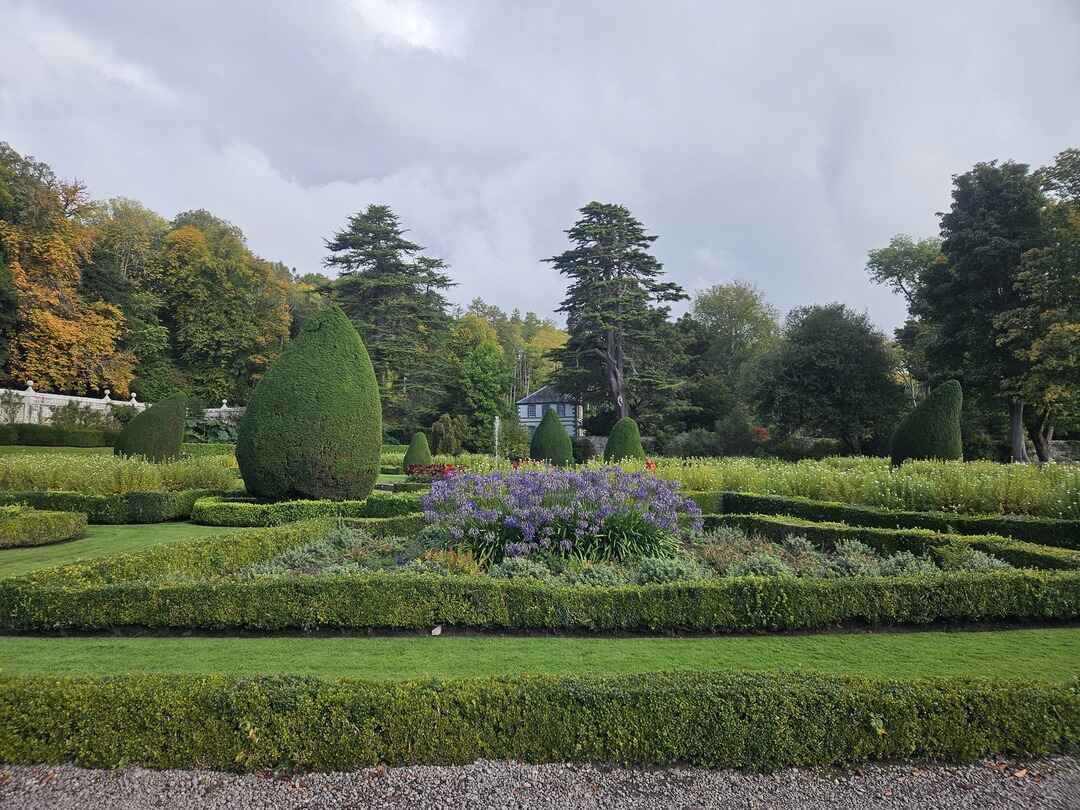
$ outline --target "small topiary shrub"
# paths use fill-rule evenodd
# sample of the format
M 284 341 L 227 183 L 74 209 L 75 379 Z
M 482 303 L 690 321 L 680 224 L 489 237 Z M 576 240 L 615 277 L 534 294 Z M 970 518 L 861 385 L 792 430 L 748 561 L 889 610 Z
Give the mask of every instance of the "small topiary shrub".
M 569 436 L 554 410 L 548 410 L 544 415 L 539 426 L 533 434 L 530 444 L 530 456 L 533 460 L 546 462 L 556 466 L 567 466 L 573 462 L 573 447 Z
M 619 461 L 623 459 L 632 459 L 645 460 L 645 453 L 641 443 L 640 433 L 636 422 L 628 417 L 624 417 L 617 421 L 610 432 L 604 455 L 605 461 Z
M 255 389 L 238 428 L 237 461 L 249 494 L 262 498 L 365 499 L 372 490 L 378 475 L 382 434 L 381 408 L 377 383 L 369 355 L 352 324 L 338 306 L 327 306 L 309 319 L 302 332 L 273 363 Z
M 550 579 L 551 571 L 543 562 L 526 557 L 508 557 L 501 562 L 490 567 L 487 572 L 491 577 L 499 579 L 522 579 L 545 580 Z
M 752 576 L 794 576 L 793 569 L 780 559 L 767 553 L 757 553 L 748 556 L 744 559 L 729 566 L 725 572 L 727 576 L 733 577 Z
M 142 456 L 152 461 L 161 462 L 179 457 L 184 436 L 187 405 L 187 395 L 176 394 L 148 407 L 129 421 L 117 438 L 114 447 L 114 454 L 121 456 Z
M 961 432 L 962 392 L 960 382 L 950 379 L 936 388 L 912 411 L 900 422 L 892 438 L 891 461 L 893 466 L 899 466 L 907 459 L 963 459 L 963 450 Z
M 909 551 L 901 551 L 882 560 L 880 567 L 881 576 L 909 576 L 937 574 L 939 570 L 932 560 L 923 555 L 916 555 Z
M 404 456 L 403 463 L 403 471 L 408 472 L 410 467 L 432 465 L 432 455 L 430 451 L 426 435 L 422 432 L 416 432 L 413 436 Z
M 77 512 L 43 511 L 19 505 L 0 506 L 0 549 L 43 545 L 73 539 L 85 532 L 87 525 L 87 514 Z
M 640 585 L 667 583 L 698 580 L 707 578 L 708 574 L 702 566 L 694 560 L 680 556 L 678 557 L 649 557 L 641 559 L 636 565 L 633 576 L 634 582 Z
M 592 442 L 587 437 L 577 437 L 572 439 L 573 456 L 576 464 L 583 464 L 587 463 L 596 456 L 596 451 Z
M 628 584 L 628 576 L 624 569 L 608 563 L 586 563 L 575 570 L 567 571 L 563 577 L 569 584 L 598 587 L 608 587 Z

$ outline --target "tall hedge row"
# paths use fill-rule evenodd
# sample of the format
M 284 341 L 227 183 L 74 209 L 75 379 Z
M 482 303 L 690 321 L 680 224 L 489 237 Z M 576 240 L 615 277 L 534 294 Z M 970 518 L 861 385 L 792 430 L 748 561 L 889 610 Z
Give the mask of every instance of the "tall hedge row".
M 468 763 L 482 757 L 539 763 L 561 761 L 653 766 L 685 763 L 699 766 L 769 770 L 790 766 L 830 766 L 864 761 L 914 759 L 969 761 L 992 754 L 1033 755 L 1075 752 L 1080 744 L 1080 690 L 1077 683 L 1053 684 L 952 679 L 918 681 L 882 680 L 785 672 L 781 673 L 656 673 L 615 676 L 519 676 L 470 680 L 382 682 L 285 677 L 182 676 L 137 674 L 105 679 L 0 678 L 0 761 L 11 763 L 69 762 L 90 767 L 212 768 L 235 771 L 341 771 L 375 765 Z
M 644 461 L 645 453 L 641 443 L 639 430 L 635 421 L 629 417 L 623 417 L 617 421 L 610 432 L 604 453 L 605 461 L 619 461 L 625 459 L 635 459 Z
M 188 398 L 183 394 L 176 394 L 146 408 L 131 419 L 116 438 L 113 454 L 125 456 L 142 456 L 156 462 L 179 458 L 183 441 Z
M 950 380 L 939 385 L 900 422 L 892 437 L 891 452 L 892 466 L 898 466 L 908 459 L 962 459 L 961 415 L 963 395 L 960 383 L 955 380 Z
M 256 386 L 238 429 L 237 460 L 249 494 L 262 498 L 364 499 L 371 491 L 378 476 L 382 433 L 379 392 L 370 358 L 353 325 L 337 305 L 328 305 L 308 320 L 301 334 L 290 343 Z
M 114 445 L 119 435 L 119 431 L 63 427 L 46 424 L 15 423 L 0 425 L 0 445 L 50 446 L 55 447 L 105 447 Z
M 567 466 L 573 463 L 573 448 L 571 440 L 562 423 L 553 409 L 549 409 L 544 414 L 540 424 L 534 432 L 530 442 L 530 458 L 539 461 L 544 461 L 556 466 Z

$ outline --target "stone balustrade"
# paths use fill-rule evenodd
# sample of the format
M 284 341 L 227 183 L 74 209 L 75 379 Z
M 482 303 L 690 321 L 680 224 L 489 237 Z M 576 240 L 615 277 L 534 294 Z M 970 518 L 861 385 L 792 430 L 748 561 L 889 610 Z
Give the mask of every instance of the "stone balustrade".
M 34 390 L 33 381 L 29 381 L 25 390 L 0 388 L 0 423 L 19 423 L 42 424 L 50 422 L 54 411 L 72 403 L 96 412 L 106 412 L 117 406 L 132 407 L 142 411 L 149 404 L 138 401 L 136 393 L 132 392 L 129 399 L 112 399 L 107 388 L 102 398 L 49 393 Z M 226 400 L 222 400 L 221 408 L 206 409 L 203 414 L 207 419 L 235 424 L 246 410 L 241 406 L 229 406 Z

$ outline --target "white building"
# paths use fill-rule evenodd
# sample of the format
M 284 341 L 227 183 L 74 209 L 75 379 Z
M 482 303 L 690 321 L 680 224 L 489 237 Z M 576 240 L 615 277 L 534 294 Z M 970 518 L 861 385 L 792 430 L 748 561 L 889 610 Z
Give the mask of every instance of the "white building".
M 539 425 L 546 411 L 554 410 L 568 433 L 572 437 L 582 436 L 583 407 L 570 395 L 560 392 L 552 386 L 546 385 L 516 402 L 519 420 L 528 430 L 531 435 Z

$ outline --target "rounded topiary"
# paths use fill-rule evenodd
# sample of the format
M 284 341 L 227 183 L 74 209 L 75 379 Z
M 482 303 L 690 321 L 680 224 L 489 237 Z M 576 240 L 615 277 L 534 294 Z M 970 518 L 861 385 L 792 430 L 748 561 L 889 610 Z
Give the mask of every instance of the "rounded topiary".
M 960 383 L 955 380 L 950 380 L 938 386 L 912 411 L 901 421 L 893 434 L 891 448 L 891 461 L 893 466 L 898 466 L 908 459 L 963 459 L 961 428 L 962 392 Z
M 159 462 L 179 457 L 184 436 L 188 397 L 184 394 L 176 394 L 146 408 L 129 421 L 117 437 L 114 446 L 114 454 L 122 456 L 143 456 L 152 461 Z
M 404 456 L 403 465 L 403 469 L 407 472 L 410 467 L 416 465 L 428 465 L 432 464 L 432 457 L 426 436 L 423 432 L 416 432 L 413 436 Z
M 573 462 L 573 447 L 569 436 L 554 410 L 546 410 L 540 424 L 534 432 L 530 442 L 530 456 L 533 460 L 544 461 L 556 466 L 567 466 Z
M 644 461 L 646 456 L 642 446 L 638 427 L 635 421 L 628 417 L 623 417 L 615 423 L 609 435 L 604 454 L 605 461 L 618 461 L 629 458 Z
M 236 458 L 249 494 L 264 498 L 364 499 L 369 495 L 378 477 L 382 434 L 379 392 L 371 360 L 355 328 L 338 306 L 330 305 L 309 318 L 299 336 L 291 342 L 264 375 L 253 392 L 238 429 Z

